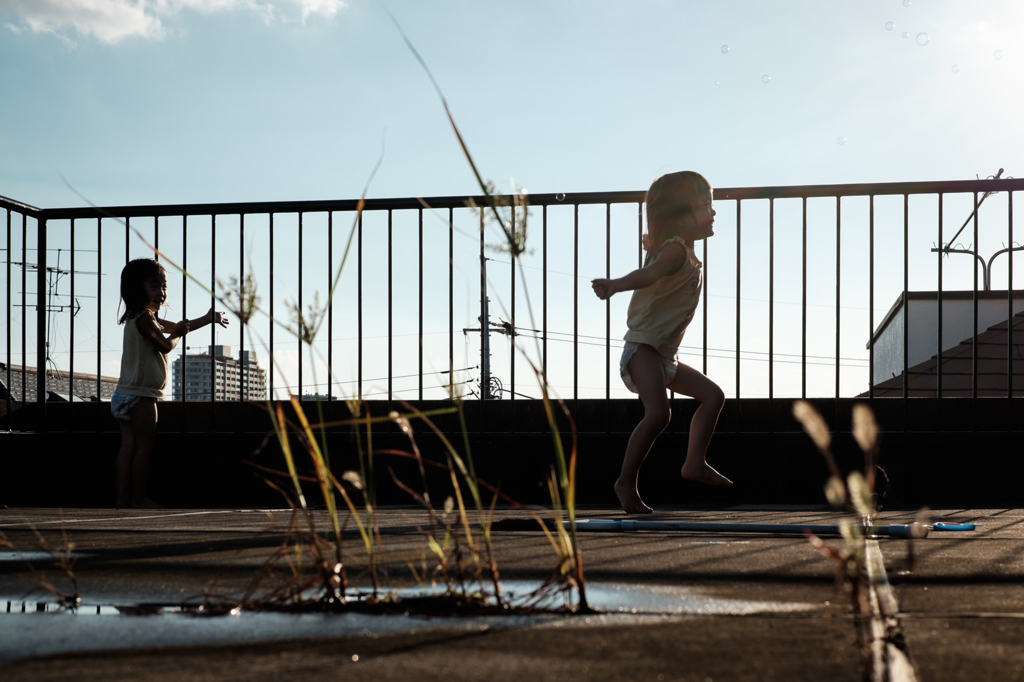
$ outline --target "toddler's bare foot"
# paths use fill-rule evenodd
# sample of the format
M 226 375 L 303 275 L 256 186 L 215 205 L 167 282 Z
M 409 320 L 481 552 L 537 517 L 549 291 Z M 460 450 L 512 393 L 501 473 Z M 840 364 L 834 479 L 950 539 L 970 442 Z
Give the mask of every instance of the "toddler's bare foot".
M 706 463 L 692 465 L 688 464 L 684 464 L 681 471 L 682 478 L 692 481 L 703 483 L 709 485 L 728 486 L 732 486 L 733 482 L 718 472 Z
M 135 508 L 152 509 L 163 509 L 164 507 L 158 503 L 148 498 L 142 498 L 141 500 L 133 501 L 131 507 Z
M 623 511 L 627 514 L 649 514 L 654 511 L 642 501 L 637 492 L 635 484 L 623 484 L 618 480 L 614 485 L 614 490 L 618 498 Z

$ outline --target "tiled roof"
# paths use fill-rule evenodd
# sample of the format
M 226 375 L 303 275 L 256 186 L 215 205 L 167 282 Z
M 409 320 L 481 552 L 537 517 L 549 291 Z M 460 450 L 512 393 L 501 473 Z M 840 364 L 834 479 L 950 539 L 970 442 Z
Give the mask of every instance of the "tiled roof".
M 1005 397 L 1007 393 L 1007 347 L 1008 327 L 1012 332 L 1012 378 L 1013 396 L 1024 396 L 1024 311 L 1010 318 L 1011 327 L 1006 320 L 990 327 L 977 336 L 977 396 L 982 397 Z M 942 397 L 972 397 L 972 360 L 973 344 L 970 338 L 941 353 Z M 913 397 L 937 397 L 938 355 L 933 355 L 930 359 L 910 368 L 908 372 L 908 396 Z M 874 397 L 903 397 L 903 376 L 897 376 L 874 386 Z M 858 397 L 868 397 L 866 392 Z

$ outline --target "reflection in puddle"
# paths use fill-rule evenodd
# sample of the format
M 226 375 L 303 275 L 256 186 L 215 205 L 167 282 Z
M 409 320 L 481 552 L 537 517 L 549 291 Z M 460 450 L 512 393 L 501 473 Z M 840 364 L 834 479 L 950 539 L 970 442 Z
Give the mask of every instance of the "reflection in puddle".
M 429 630 L 494 631 L 541 627 L 583 627 L 617 625 L 683 617 L 808 612 L 822 608 L 812 603 L 757 601 L 717 598 L 693 587 L 602 583 L 589 583 L 587 589 L 589 602 L 602 613 L 580 617 L 561 614 L 438 617 L 432 618 L 397 615 L 384 616 L 350 612 L 341 614 L 317 613 L 243 612 L 234 617 L 196 617 L 171 604 L 97 604 L 86 598 L 75 612 L 61 608 L 57 602 L 0 600 L 0 664 L 31 658 L 96 651 L 245 644 L 325 638 L 373 637 Z M 538 587 L 538 583 L 511 581 L 503 583 L 504 590 L 514 599 L 524 599 Z M 399 594 L 425 596 L 431 588 L 415 588 Z M 561 595 L 552 595 L 549 608 L 563 607 Z
M 787 613 L 812 610 L 819 607 L 812 603 L 759 601 L 714 597 L 698 589 L 685 586 L 647 585 L 604 583 L 587 583 L 587 595 L 591 608 L 607 614 L 689 615 L 747 615 L 757 613 Z M 11 600 L 6 602 L 6 614 L 64 613 L 77 615 L 166 616 L 188 617 L 194 615 L 193 610 L 170 604 L 127 604 L 117 605 L 82 602 L 75 612 L 54 601 L 21 601 Z M 506 581 L 501 585 L 505 596 L 511 604 L 521 606 L 530 603 L 542 610 L 554 612 L 577 604 L 575 591 L 567 598 L 564 593 L 550 592 L 538 598 L 536 593 L 541 583 L 526 581 Z M 409 599 L 444 595 L 443 586 L 416 586 L 397 591 L 396 597 Z M 248 612 L 244 615 L 259 617 L 270 613 Z M 341 617 L 348 614 L 326 614 L 321 617 Z M 356 593 L 353 597 L 367 596 Z M 234 611 L 231 615 L 243 615 Z
M 22 564 L 26 563 L 49 562 L 53 562 L 56 558 L 54 554 L 48 552 L 38 551 L 24 551 L 20 552 L 8 551 L 4 551 L 0 552 L 0 566 L 7 563 L 17 563 Z M 73 560 L 91 556 L 85 553 L 72 552 L 70 558 Z

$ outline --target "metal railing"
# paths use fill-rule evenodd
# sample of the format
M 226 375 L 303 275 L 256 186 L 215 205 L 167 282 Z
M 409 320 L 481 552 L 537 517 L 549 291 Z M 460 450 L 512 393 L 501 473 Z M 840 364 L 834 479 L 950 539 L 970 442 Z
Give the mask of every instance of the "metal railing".
M 876 280 L 876 197 L 902 197 L 902 211 L 895 212 L 903 228 L 885 228 L 882 247 L 891 251 L 900 245 L 902 268 L 890 265 L 884 274 L 895 282 L 902 275 L 902 284 L 887 287 L 902 303 L 903 401 L 913 397 L 909 380 L 909 338 L 916 332 L 909 328 L 910 271 L 911 271 L 911 201 L 934 201 L 934 209 L 921 209 L 927 228 L 934 210 L 935 224 L 931 226 L 936 241 L 936 357 L 937 357 L 935 397 L 943 397 L 943 254 L 964 252 L 943 241 L 944 207 L 952 196 L 972 199 L 973 245 L 979 245 L 979 202 L 993 192 L 1006 193 L 1007 277 L 1006 398 L 1021 394 L 1022 387 L 1014 387 L 1013 347 L 1015 307 L 1012 253 L 1016 248 L 1013 239 L 1013 193 L 1024 189 L 1024 179 L 715 189 L 715 209 L 734 216 L 733 252 L 724 258 L 719 252 L 722 249 L 706 241 L 697 250 L 703 263 L 705 281 L 700 313 L 701 342 L 699 348 L 688 346 L 688 354 L 700 358 L 700 368 L 707 374 L 710 359 L 715 362 L 731 355 L 731 386 L 722 381 L 726 394 L 738 403 L 756 398 L 744 393 L 742 378 L 749 362 L 767 363 L 767 395 L 769 405 L 777 398 L 777 370 L 783 363 L 800 365 L 799 392 L 793 382 L 785 397 L 808 397 L 808 365 L 826 359 L 834 367 L 834 398 L 849 397 L 853 391 L 844 390 L 842 367 L 847 360 L 866 370 L 869 380 L 864 394 L 869 399 L 875 399 Z M 485 250 L 487 239 L 482 208 L 486 204 L 486 197 L 455 197 L 368 199 L 357 216 L 357 200 L 131 206 L 40 209 L 0 197 L 0 206 L 6 213 L 6 375 L 2 377 L 7 387 L 7 415 L 17 387 L 23 401 L 29 391 L 30 361 L 35 371 L 35 400 L 44 412 L 47 396 L 48 340 L 52 324 L 52 302 L 45 297 L 52 292 L 54 269 L 68 274 L 71 302 L 76 300 L 76 234 L 87 233 L 89 246 L 95 246 L 98 273 L 104 261 L 104 225 L 123 223 L 125 261 L 129 259 L 133 238 L 132 221 L 151 221 L 152 246 L 160 248 L 160 219 L 181 221 L 181 267 L 188 269 L 188 244 L 209 243 L 209 268 L 201 273 L 211 290 L 217 289 L 218 268 L 232 270 L 235 263 L 240 276 L 246 272 L 246 221 L 258 220 L 270 236 L 265 246 L 269 262 L 269 315 L 281 317 L 280 309 L 275 311 L 275 280 L 282 269 L 291 271 L 291 266 L 275 262 L 275 217 L 279 225 L 289 216 L 287 234 L 296 243 L 297 305 L 300 311 L 304 303 L 304 255 L 309 250 L 303 225 L 314 215 L 321 223 L 326 219 L 326 269 L 322 281 L 329 284 L 338 265 L 337 230 L 348 240 L 349 225 L 354 229 L 356 377 L 351 393 L 365 397 L 364 354 L 375 340 L 367 338 L 364 327 L 365 302 L 372 297 L 375 309 L 385 309 L 382 287 L 365 287 L 364 237 L 369 229 L 363 226 L 372 216 L 382 216 L 378 230 L 386 230 L 386 286 L 387 360 L 385 400 L 395 395 L 395 259 L 394 222 L 396 217 L 414 214 L 416 217 L 416 265 L 417 355 L 415 399 L 424 399 L 424 213 L 440 217 L 447 233 L 447 369 L 437 372 L 455 384 L 456 368 L 455 339 L 457 335 L 454 308 L 455 269 L 460 265 L 455 252 L 455 234 L 479 240 L 479 262 L 466 269 L 480 268 L 481 378 L 466 381 L 470 388 L 479 384 L 479 397 L 489 399 L 493 391 L 486 373 L 489 352 L 485 346 L 491 325 L 487 307 L 489 278 L 484 274 L 489 259 Z M 598 388 L 592 397 L 613 398 L 612 303 L 609 299 L 604 305 L 604 339 L 580 332 L 581 208 L 604 207 L 604 272 L 599 272 L 588 263 L 585 268 L 592 276 L 620 276 L 633 266 L 618 265 L 615 272 L 612 267 L 613 254 L 621 261 L 635 247 L 637 267 L 644 257 L 640 244 L 644 228 L 644 191 L 535 195 L 528 197 L 534 223 L 539 210 L 542 232 L 540 245 L 541 315 L 539 327 L 535 322 L 517 324 L 517 313 L 522 321 L 523 282 L 518 292 L 515 264 L 508 268 L 508 305 L 505 307 L 511 319 L 501 326 L 514 350 L 508 367 L 510 386 L 501 390 L 513 401 L 525 395 L 516 388 L 515 336 L 536 337 L 536 360 L 544 373 L 549 374 L 549 342 L 569 336 L 548 326 L 552 291 L 549 291 L 549 221 L 553 236 L 572 237 L 572 401 L 580 400 L 580 345 L 604 345 L 604 372 L 587 372 L 587 376 L 603 375 L 603 392 Z M 778 202 L 799 202 L 799 219 L 784 219 L 788 230 L 799 229 L 799 237 L 790 235 L 782 247 L 791 261 L 793 253 L 799 247 L 800 283 L 800 353 L 779 351 L 776 345 L 779 300 L 775 291 L 781 274 L 776 272 Z M 830 329 L 823 333 L 823 325 L 812 325 L 817 338 L 832 334 L 834 343 L 830 356 L 809 356 L 808 285 L 819 295 L 824 288 L 809 280 L 809 259 L 816 268 L 834 258 L 834 319 Z M 844 358 L 843 281 L 862 277 L 867 271 L 867 358 Z M 767 320 L 744 317 L 744 268 L 767 269 L 754 286 L 767 296 Z M 102 277 L 97 274 L 94 288 L 96 298 L 95 374 L 98 396 L 102 395 L 103 295 L 116 296 L 116 289 L 103 289 Z M 218 220 L 237 224 L 237 261 L 226 267 L 218 261 Z M 65 226 L 70 239 L 70 269 L 64 271 L 47 260 L 55 226 Z M 822 202 L 834 202 L 834 221 L 815 218 L 810 233 L 814 237 L 829 237 L 834 243 L 831 251 L 825 246 L 809 250 L 808 202 L 820 209 Z M 844 227 L 855 231 L 859 240 L 866 226 L 867 256 L 857 269 L 844 254 Z M 732 348 L 709 348 L 709 328 L 725 318 L 721 316 L 731 307 Z M 336 352 L 334 335 L 337 297 L 326 306 L 327 343 L 325 364 L 330 368 L 336 367 Z M 767 352 L 744 350 L 744 334 L 753 325 L 758 333 L 767 333 Z M 981 330 L 978 329 L 978 258 L 974 259 L 972 294 L 974 340 Z M 456 215 L 480 214 L 476 235 L 456 227 Z M 978 398 L 978 343 L 972 343 L 971 397 Z M 67 371 L 74 386 L 76 343 L 73 323 L 71 326 Z M 630 234 L 635 225 L 635 246 L 617 250 L 613 246 L 613 209 L 625 216 L 614 221 L 618 240 L 633 243 Z M 272 357 L 281 347 L 280 328 L 275 337 L 275 324 L 269 324 L 268 346 Z M 713 304 L 714 319 L 709 319 L 709 296 L 732 298 L 731 305 Z M 556 226 L 548 213 L 567 212 L 571 206 L 571 229 L 567 220 Z M 303 353 L 300 343 L 298 352 L 298 394 L 303 395 Z M 12 361 L 21 359 L 20 386 L 12 387 Z M 13 296 L 12 275 L 20 268 L 20 299 Z M 12 329 L 12 310 L 22 307 L 20 330 Z M 442 253 L 444 244 L 428 236 L 427 249 Z M 27 273 L 35 271 L 35 297 L 29 295 Z M 275 363 L 268 365 L 270 391 L 275 392 Z M 35 334 L 35 356 L 27 352 L 29 331 Z M 183 274 L 181 278 L 183 309 L 188 286 Z M 336 381 L 327 382 L 327 396 L 333 398 Z M 760 240 L 761 248 L 751 252 L 750 239 Z M 756 212 L 744 226 L 744 209 Z M 204 224 L 189 234 L 190 220 Z M 990 266 L 985 271 L 985 291 L 992 276 Z M 511 197 L 497 197 L 496 201 L 511 206 Z M 866 216 L 861 203 L 852 207 L 850 202 L 867 200 Z M 407 284 L 410 280 L 406 271 L 398 277 Z M 36 315 L 30 324 L 28 311 L 34 307 Z M 20 358 L 13 352 L 20 339 Z M 785 274 L 791 277 L 795 268 L 785 268 Z M 732 226 L 717 228 L 724 235 Z M 245 335 L 239 335 L 244 351 Z M 887 212 L 888 219 L 893 219 L 894 211 Z M 915 223 L 915 234 L 923 233 Z M 211 364 L 211 380 L 216 375 Z M 564 326 L 564 314 L 558 320 Z

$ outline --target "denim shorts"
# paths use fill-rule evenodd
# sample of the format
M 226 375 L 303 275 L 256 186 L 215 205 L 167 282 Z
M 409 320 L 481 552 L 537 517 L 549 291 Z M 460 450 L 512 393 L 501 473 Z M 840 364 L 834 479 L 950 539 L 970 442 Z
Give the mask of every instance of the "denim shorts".
M 130 410 L 142 399 L 138 396 L 128 395 L 114 393 L 111 399 L 111 411 L 113 416 L 120 421 L 131 422 Z
M 624 345 L 623 352 L 620 361 L 620 375 L 627 389 L 634 393 L 639 393 L 628 371 L 628 365 L 633 356 L 639 348 L 639 344 L 627 341 Z M 675 358 L 669 359 L 662 356 L 665 378 L 665 383 L 666 387 L 675 377 L 677 370 L 677 364 Z

